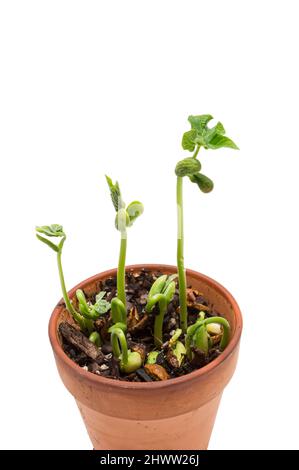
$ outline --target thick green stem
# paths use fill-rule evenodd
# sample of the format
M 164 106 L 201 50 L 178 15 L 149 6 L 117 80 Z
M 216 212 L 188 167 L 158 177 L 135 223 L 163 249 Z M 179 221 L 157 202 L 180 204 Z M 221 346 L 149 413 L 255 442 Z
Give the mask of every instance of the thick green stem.
M 163 322 L 167 307 L 167 302 L 164 295 L 160 294 L 162 296 L 159 301 L 159 314 L 155 317 L 154 328 L 154 342 L 156 347 L 160 347 L 163 343 Z
M 125 335 L 123 331 L 119 328 L 114 328 L 111 334 L 111 340 L 113 352 L 114 357 L 117 359 L 121 356 L 122 358 L 122 362 L 125 366 L 128 362 L 128 349 Z
M 112 319 L 114 324 L 118 323 L 122 323 L 126 325 L 127 321 L 127 319 L 126 310 L 122 301 L 118 298 L 113 298 L 111 302 L 111 309 Z
M 184 246 L 183 205 L 183 177 L 177 177 L 177 219 L 178 223 L 177 242 L 177 263 L 178 273 L 179 289 L 180 311 L 180 323 L 182 331 L 185 333 L 187 329 L 188 318 L 187 317 L 187 304 L 186 281 L 186 277 L 184 265 Z
M 196 148 L 194 153 L 192 157 L 195 158 L 196 158 L 199 152 L 200 148 L 199 144 L 197 147 L 198 148 Z
M 230 336 L 230 327 L 229 323 L 225 318 L 221 317 L 209 317 L 211 318 L 207 318 L 204 322 L 206 326 L 207 324 L 212 323 L 216 323 L 220 324 L 223 328 L 223 332 L 222 337 L 220 344 L 220 348 L 223 350 L 225 349 L 229 342 Z
M 122 231 L 121 234 L 121 239 L 120 250 L 118 267 L 117 278 L 117 295 L 123 304 L 126 310 L 126 303 L 125 280 L 125 265 L 126 259 L 127 239 L 127 235 L 126 231 Z
M 62 248 L 65 238 L 60 242 L 59 249 L 57 253 L 57 260 L 59 275 L 62 292 L 64 301 L 66 305 L 66 307 L 69 312 L 78 323 L 83 331 L 85 328 L 85 324 L 83 318 L 77 313 L 72 304 L 68 296 L 63 272 L 61 258 L 62 252 Z

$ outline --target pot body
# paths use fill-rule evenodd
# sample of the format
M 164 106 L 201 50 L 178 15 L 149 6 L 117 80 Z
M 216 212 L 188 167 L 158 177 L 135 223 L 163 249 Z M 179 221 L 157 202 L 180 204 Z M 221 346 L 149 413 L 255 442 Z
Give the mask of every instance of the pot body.
M 161 382 L 143 383 L 124 382 L 101 377 L 84 370 L 68 358 L 62 349 L 58 332 L 58 326 L 61 321 L 71 321 L 68 313 L 60 302 L 52 313 L 49 325 L 49 334 L 59 374 L 66 387 L 75 398 L 94 448 L 110 450 L 119 449 L 161 449 L 165 450 L 182 449 L 207 449 L 214 422 L 223 390 L 233 374 L 236 366 L 242 327 L 242 318 L 238 305 L 228 291 L 215 281 L 195 271 L 187 270 L 187 284 L 203 293 L 215 310 L 221 313 L 230 323 L 232 330 L 230 343 L 222 354 L 208 365 L 185 376 Z M 70 291 L 70 297 L 74 296 L 76 289 L 80 288 L 91 293 L 100 291 L 101 281 L 116 274 L 116 268 L 95 276 L 83 282 Z M 138 272 L 142 268 L 171 274 L 176 272 L 176 267 L 164 265 L 134 265 L 126 268 Z

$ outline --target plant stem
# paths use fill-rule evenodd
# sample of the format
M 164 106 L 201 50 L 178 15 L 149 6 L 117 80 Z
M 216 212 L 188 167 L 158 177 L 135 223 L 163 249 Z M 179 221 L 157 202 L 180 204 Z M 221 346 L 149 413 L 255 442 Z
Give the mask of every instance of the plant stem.
M 196 158 L 200 149 L 200 148 L 199 144 L 195 150 L 194 154 L 193 154 L 192 158 Z
M 187 304 L 186 281 L 186 277 L 184 265 L 184 246 L 183 205 L 183 177 L 177 177 L 177 219 L 178 223 L 177 242 L 177 263 L 178 273 L 179 289 L 180 311 L 180 323 L 182 331 L 185 333 L 187 329 Z
M 122 357 L 122 361 L 125 366 L 128 362 L 128 349 L 125 335 L 123 331 L 119 328 L 116 328 L 112 331 L 111 336 L 111 340 L 113 352 L 115 358 L 118 359 L 121 354 Z
M 223 333 L 222 338 L 220 343 L 220 347 L 223 351 L 225 349 L 229 342 L 230 336 L 230 326 L 228 322 L 225 318 L 221 317 L 210 317 L 205 320 L 204 323 L 206 325 L 210 323 L 216 323 L 220 324 L 223 328 Z
M 125 264 L 126 260 L 127 238 L 127 234 L 126 230 L 121 232 L 121 239 L 120 250 L 118 267 L 117 278 L 117 295 L 118 297 L 122 302 L 126 310 L 126 303 L 125 280 Z
M 155 345 L 156 347 L 160 347 L 163 343 L 163 322 L 167 307 L 167 302 L 164 295 L 163 295 L 159 301 L 159 314 L 156 316 L 154 324 L 154 339 Z
M 126 310 L 123 303 L 119 298 L 116 297 L 112 299 L 111 304 L 111 309 L 112 319 L 114 323 L 122 323 L 126 325 L 127 321 Z
M 78 323 L 79 324 L 81 329 L 83 330 L 85 329 L 85 325 L 84 320 L 76 311 L 73 306 L 68 296 L 68 294 L 66 288 L 64 276 L 63 272 L 61 259 L 63 242 L 62 244 L 61 242 L 61 246 L 59 246 L 59 250 L 57 253 L 57 260 L 59 275 L 62 292 L 64 301 L 66 305 L 66 307 L 69 312 Z

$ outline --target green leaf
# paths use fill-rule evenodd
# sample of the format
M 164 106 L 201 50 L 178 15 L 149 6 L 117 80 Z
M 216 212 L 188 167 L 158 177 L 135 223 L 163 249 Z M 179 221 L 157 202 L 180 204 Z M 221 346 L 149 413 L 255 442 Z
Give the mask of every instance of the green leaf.
M 159 351 L 150 351 L 148 354 L 146 363 L 149 364 L 155 364 L 157 359 L 158 354 L 159 356 Z
M 208 193 L 212 191 L 214 186 L 213 181 L 209 178 L 201 173 L 197 173 L 189 177 L 191 182 L 196 183 L 201 191 L 205 193 Z
M 100 291 L 96 296 L 96 302 L 97 302 L 103 299 L 106 294 L 106 292 L 104 291 Z
M 218 122 L 215 126 L 211 128 L 207 127 L 208 123 L 214 118 L 210 115 L 199 115 L 197 116 L 189 116 L 188 119 L 191 125 L 191 130 L 183 134 L 183 138 L 182 143 L 184 149 L 192 151 L 196 148 L 196 145 L 201 146 L 207 149 L 216 149 L 224 147 L 228 147 L 234 149 L 238 149 L 238 146 L 229 138 L 225 136 L 225 129 L 222 123 Z
M 188 121 L 190 122 L 191 126 L 191 128 L 197 130 L 200 134 L 205 129 L 209 121 L 213 119 L 213 116 L 212 116 L 208 114 L 206 115 L 199 115 L 195 116 L 191 115 L 188 117 Z
M 60 251 L 59 250 L 58 246 L 53 243 L 49 240 L 43 237 L 38 234 L 36 234 L 36 236 L 38 239 L 39 240 L 47 245 L 51 248 L 56 252 Z
M 142 203 L 138 201 L 133 201 L 127 206 L 126 210 L 129 217 L 130 221 L 129 225 L 132 225 L 135 220 L 144 212 L 144 207 Z
M 119 185 L 117 181 L 113 185 L 112 179 L 108 176 L 106 174 L 106 181 L 107 181 L 110 192 L 112 202 L 115 209 L 117 211 L 121 208 L 122 208 L 126 207 L 122 199 Z
M 173 349 L 173 353 L 176 357 L 180 367 L 181 365 L 187 352 L 183 343 L 179 341 L 178 340 L 174 348 Z
M 111 307 L 111 304 L 102 297 L 104 297 L 106 293 L 105 291 L 101 291 L 96 297 L 96 302 L 93 306 L 93 309 L 100 315 L 101 315 L 109 311 Z
M 188 150 L 192 152 L 195 150 L 195 146 L 196 146 L 195 142 L 194 142 L 197 136 L 197 132 L 195 129 L 191 129 L 183 134 L 182 142 L 182 146 L 184 150 Z
M 36 231 L 50 237 L 61 237 L 65 236 L 62 225 L 56 224 L 51 224 L 53 225 L 45 226 L 38 226 L 36 227 Z
M 216 133 L 212 138 L 208 140 L 206 144 L 207 148 L 212 149 L 217 149 L 221 148 L 226 147 L 234 149 L 239 149 L 237 145 L 229 138 L 223 135 L 222 135 Z

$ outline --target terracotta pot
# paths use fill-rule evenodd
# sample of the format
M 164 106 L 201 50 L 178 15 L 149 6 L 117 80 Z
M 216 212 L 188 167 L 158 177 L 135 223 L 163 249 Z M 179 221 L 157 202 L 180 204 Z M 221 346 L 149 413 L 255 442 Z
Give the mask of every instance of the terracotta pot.
M 58 330 L 59 323 L 69 317 L 67 312 L 59 302 L 53 312 L 49 324 L 49 335 L 59 373 L 65 386 L 75 398 L 94 448 L 110 450 L 115 449 L 164 449 L 207 449 L 217 411 L 223 390 L 233 374 L 236 366 L 242 326 L 242 317 L 237 303 L 228 291 L 215 281 L 195 271 L 186 270 L 188 284 L 203 293 L 212 305 L 227 318 L 232 328 L 232 335 L 229 345 L 221 355 L 206 366 L 185 376 L 161 382 L 142 383 L 124 382 L 101 377 L 84 370 L 73 362 L 62 350 Z M 97 275 L 81 283 L 70 291 L 70 297 L 74 296 L 77 287 L 92 292 L 98 290 L 101 281 L 116 274 L 116 268 Z M 176 267 L 165 265 L 136 265 L 126 267 L 137 271 L 144 267 L 151 270 L 172 273 L 176 272 Z

